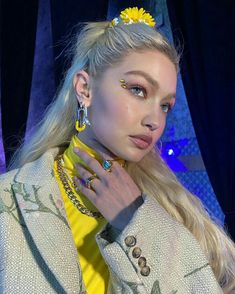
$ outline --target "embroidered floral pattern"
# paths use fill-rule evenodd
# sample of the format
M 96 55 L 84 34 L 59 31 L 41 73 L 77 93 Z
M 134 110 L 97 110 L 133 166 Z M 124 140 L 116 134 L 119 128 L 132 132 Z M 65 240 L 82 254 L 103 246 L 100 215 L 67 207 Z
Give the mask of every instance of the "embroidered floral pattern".
M 20 207 L 20 209 L 26 218 L 28 217 L 39 218 L 41 213 L 47 213 L 52 215 L 56 217 L 61 221 L 69 228 L 67 220 L 64 216 L 64 211 L 63 200 L 55 198 L 52 194 L 48 194 L 48 202 L 52 204 L 49 208 L 45 203 L 42 202 L 39 192 L 42 187 L 34 185 L 31 186 L 33 192 L 29 193 L 26 189 L 26 184 L 18 182 L 14 179 L 12 185 L 11 183 L 10 188 L 6 188 L 4 189 L 10 196 L 5 203 L 0 196 L 0 213 L 6 213 L 10 215 L 19 223 L 23 226 L 25 225 L 22 224 L 17 216 L 17 211 Z M 143 293 L 140 287 L 144 287 L 144 283 L 139 281 L 135 283 L 130 282 L 122 280 L 117 276 L 116 276 L 110 288 L 111 290 L 115 288 L 115 284 L 122 287 L 124 294 L 128 287 L 134 294 L 139 294 Z M 158 279 L 153 284 L 150 294 L 178 294 L 178 290 L 173 290 L 169 293 L 163 293 Z M 184 279 L 202 270 L 210 264 L 207 263 L 199 267 L 184 275 Z M 80 280 L 80 293 L 86 294 L 82 280 L 82 275 L 80 265 L 78 264 Z M 16 194 L 21 196 L 18 203 L 15 198 Z M 114 277 L 116 274 L 110 270 L 110 271 Z M 129 255 L 129 251 L 126 251 L 127 256 Z
M 123 283 L 129 286 L 133 292 L 133 294 L 140 294 L 142 293 L 138 290 L 138 286 L 140 286 L 136 283 L 125 281 L 122 280 L 122 284 Z M 155 282 L 154 282 L 151 290 L 151 294 L 163 294 L 160 287 L 159 280 L 155 280 Z M 189 273 L 185 275 L 184 274 L 184 279 L 185 278 L 197 272 L 201 270 L 210 264 L 208 263 L 206 263 L 206 264 L 198 268 L 197 268 Z M 178 292 L 178 290 L 173 290 L 168 294 L 177 294 Z M 117 276 L 116 278 L 118 278 Z
M 3 189 L 10 194 L 11 204 L 7 206 L 0 197 L 0 213 L 6 212 L 11 215 L 22 225 L 20 221 L 13 212 L 17 210 L 17 206 L 19 207 L 26 218 L 30 216 L 37 218 L 39 217 L 41 212 L 51 214 L 58 218 L 69 228 L 67 220 L 63 215 L 62 212 L 64 209 L 62 200 L 58 199 L 55 201 L 52 194 L 49 194 L 49 199 L 55 210 L 53 210 L 45 205 L 40 199 L 38 192 L 42 187 L 33 185 L 32 184 L 33 195 L 29 194 L 26 190 L 25 185 L 26 184 L 18 182 L 14 179 L 10 189 Z M 22 200 L 17 204 L 15 200 L 15 194 L 18 194 L 22 196 Z
M 11 202 L 9 206 L 4 203 L 1 197 L 0 198 L 0 214 L 5 212 L 6 213 L 7 213 L 13 217 L 16 221 L 22 225 L 20 222 L 20 221 L 17 217 L 14 212 L 17 210 L 17 207 L 15 203 L 13 195 L 14 195 L 14 191 L 12 190 L 12 186 L 11 189 L 4 189 L 4 191 L 9 193 L 11 196 Z
M 160 281 L 156 280 L 153 285 L 151 290 L 151 294 L 164 294 L 161 291 L 160 287 L 159 282 Z M 127 285 L 132 289 L 133 293 L 134 294 L 141 294 L 141 293 L 138 289 L 138 285 L 136 283 L 126 282 Z M 173 290 L 168 294 L 175 294 L 179 291 L 177 290 Z
M 197 272 L 198 271 L 199 271 L 204 268 L 210 265 L 208 264 L 210 263 L 206 263 L 206 264 L 200 267 L 195 269 L 189 273 L 185 275 L 184 274 L 184 278 L 189 276 Z

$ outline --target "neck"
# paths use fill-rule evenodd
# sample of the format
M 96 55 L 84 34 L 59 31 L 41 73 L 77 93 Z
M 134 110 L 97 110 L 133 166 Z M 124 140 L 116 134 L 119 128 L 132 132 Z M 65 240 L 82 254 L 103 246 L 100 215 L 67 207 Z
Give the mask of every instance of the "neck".
M 90 137 L 85 134 L 85 132 L 82 132 L 76 135 L 83 143 L 87 145 L 94 150 L 99 153 L 105 156 L 106 159 L 110 159 L 118 157 L 115 155 L 108 149 L 103 145 L 101 144 L 100 143 L 96 137 Z
M 75 166 L 76 163 L 79 163 L 89 170 L 90 169 L 77 154 L 75 154 L 73 150 L 75 146 L 76 147 L 77 147 L 84 151 L 86 151 L 89 155 L 97 160 L 101 163 L 103 162 L 104 158 L 107 159 L 113 159 L 117 160 L 123 167 L 125 164 L 125 160 L 122 159 L 112 155 L 109 150 L 105 148 L 101 148 L 101 145 L 97 142 L 99 141 L 83 139 L 81 135 L 80 136 L 74 135 L 71 139 L 71 141 L 69 147 L 65 150 L 63 154 L 64 168 L 66 168 L 70 175 L 75 175 L 77 172 Z

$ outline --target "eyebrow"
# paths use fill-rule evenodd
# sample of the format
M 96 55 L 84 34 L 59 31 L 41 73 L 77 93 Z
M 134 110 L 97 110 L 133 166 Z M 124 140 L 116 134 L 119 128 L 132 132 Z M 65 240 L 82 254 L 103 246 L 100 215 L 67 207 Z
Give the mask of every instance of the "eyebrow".
M 133 71 L 129 71 L 123 74 L 126 75 L 139 75 L 145 78 L 154 88 L 159 89 L 159 83 L 155 80 L 147 73 L 143 71 L 139 70 L 131 70 Z M 176 96 L 176 93 L 172 93 L 171 96 Z

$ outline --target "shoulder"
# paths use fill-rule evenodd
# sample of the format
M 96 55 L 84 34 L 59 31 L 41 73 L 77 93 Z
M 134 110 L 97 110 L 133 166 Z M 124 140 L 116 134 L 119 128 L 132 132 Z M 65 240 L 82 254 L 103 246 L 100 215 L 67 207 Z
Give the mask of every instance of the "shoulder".
M 58 148 L 54 148 L 56 149 L 49 150 L 36 160 L 31 162 L 27 163 L 21 167 L 10 171 L 0 176 L 0 212 L 1 220 L 8 215 L 14 215 L 14 217 L 18 219 L 17 215 L 18 207 L 21 211 L 21 206 L 28 207 L 28 209 L 31 209 L 30 205 L 36 201 L 35 199 L 38 198 L 40 202 L 45 200 L 46 204 L 49 200 L 48 195 L 55 191 L 57 192 L 56 187 L 56 183 L 53 172 L 54 160 L 55 157 L 58 153 Z
M 0 192 L 1 194 L 7 189 L 11 188 L 11 185 L 16 182 L 21 183 L 35 184 L 40 182 L 42 179 L 51 178 L 52 171 L 53 169 L 54 159 L 58 153 L 59 152 L 59 148 L 52 148 L 47 151 L 37 159 L 35 161 L 29 162 L 23 165 L 22 167 L 11 170 L 1 175 L 0 176 Z
M 0 190 L 3 186 L 5 182 L 6 183 L 12 180 L 19 169 L 14 169 L 0 175 Z

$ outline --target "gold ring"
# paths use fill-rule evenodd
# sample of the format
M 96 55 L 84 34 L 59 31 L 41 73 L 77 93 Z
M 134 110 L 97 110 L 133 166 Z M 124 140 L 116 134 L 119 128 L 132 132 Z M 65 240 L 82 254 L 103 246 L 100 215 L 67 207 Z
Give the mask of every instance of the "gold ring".
M 117 159 L 103 160 L 102 162 L 102 166 L 104 169 L 105 170 L 109 172 L 113 171 L 112 170 L 112 166 L 114 161 L 120 162 L 119 163 L 124 169 L 127 165 L 126 161 L 120 158 L 115 158 Z

